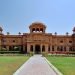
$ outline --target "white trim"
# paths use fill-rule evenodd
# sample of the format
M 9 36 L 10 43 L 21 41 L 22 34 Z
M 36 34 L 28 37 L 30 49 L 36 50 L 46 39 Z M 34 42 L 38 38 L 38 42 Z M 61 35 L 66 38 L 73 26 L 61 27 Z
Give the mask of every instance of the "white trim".
M 28 63 L 29 59 L 33 58 L 31 56 L 19 69 L 14 73 L 12 74 L 14 75 L 18 75 L 20 71 L 24 68 L 27 63 Z
M 44 57 L 47 62 L 50 66 L 57 74 L 58 75 L 64 75 L 53 65 L 52 65 L 50 61 L 49 61 Z

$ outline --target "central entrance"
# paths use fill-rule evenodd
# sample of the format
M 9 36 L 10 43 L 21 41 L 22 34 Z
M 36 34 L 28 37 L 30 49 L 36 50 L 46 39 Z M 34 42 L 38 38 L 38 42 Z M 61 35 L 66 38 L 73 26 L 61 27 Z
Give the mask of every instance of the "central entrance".
M 41 52 L 40 45 L 35 45 L 35 54 L 40 54 Z

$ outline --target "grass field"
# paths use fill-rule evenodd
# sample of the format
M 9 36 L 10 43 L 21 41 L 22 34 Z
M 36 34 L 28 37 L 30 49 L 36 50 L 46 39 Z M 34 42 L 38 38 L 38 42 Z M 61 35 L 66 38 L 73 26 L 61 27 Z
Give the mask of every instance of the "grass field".
M 0 75 L 13 75 L 14 72 L 29 58 L 28 56 L 0 56 Z
M 56 67 L 64 74 L 62 75 L 75 75 L 75 57 L 54 57 L 48 56 L 47 59 Z

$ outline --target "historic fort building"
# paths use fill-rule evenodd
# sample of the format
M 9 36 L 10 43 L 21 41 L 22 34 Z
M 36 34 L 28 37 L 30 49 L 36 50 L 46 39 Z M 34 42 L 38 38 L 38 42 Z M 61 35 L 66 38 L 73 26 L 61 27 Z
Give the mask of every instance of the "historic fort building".
M 68 33 L 65 34 L 67 35 L 57 35 L 57 33 L 54 34 L 54 35 L 51 33 L 47 33 L 45 32 L 46 28 L 46 27 L 43 23 L 35 22 L 36 23 L 32 23 L 29 27 L 30 31 L 30 33 L 23 33 L 23 35 L 20 34 L 20 33 L 17 35 L 10 35 L 9 33 L 6 35 L 5 36 L 2 32 L 3 30 L 0 26 L 0 50 L 4 50 L 3 49 L 11 51 L 11 50 L 15 50 L 17 49 L 24 53 L 28 53 L 32 51 L 32 52 L 37 53 L 47 52 L 50 53 L 75 53 L 75 28 L 74 26 L 73 33 L 72 35 L 68 35 Z

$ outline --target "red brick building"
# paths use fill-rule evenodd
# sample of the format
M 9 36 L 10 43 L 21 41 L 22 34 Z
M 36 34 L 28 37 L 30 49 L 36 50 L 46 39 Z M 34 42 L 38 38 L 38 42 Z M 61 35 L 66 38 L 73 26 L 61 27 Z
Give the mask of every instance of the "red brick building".
M 20 34 L 20 33 L 17 35 L 10 35 L 9 33 L 6 35 L 5 36 L 2 32 L 3 30 L 0 26 L 0 50 L 4 50 L 3 49 L 11 51 L 9 50 L 16 50 L 14 49 L 18 48 L 18 50 L 22 51 L 24 53 L 30 53 L 28 52 L 33 51 L 35 53 L 40 53 L 44 52 L 53 53 L 75 53 L 75 28 L 74 26 L 73 33 L 72 35 L 68 35 L 68 33 L 65 34 L 67 35 L 57 35 L 56 31 L 54 35 L 51 33 L 46 33 L 45 30 L 46 32 L 46 27 L 43 23 L 35 22 L 36 23 L 32 23 L 29 27 L 30 31 L 30 33 L 23 33 L 23 35 Z

